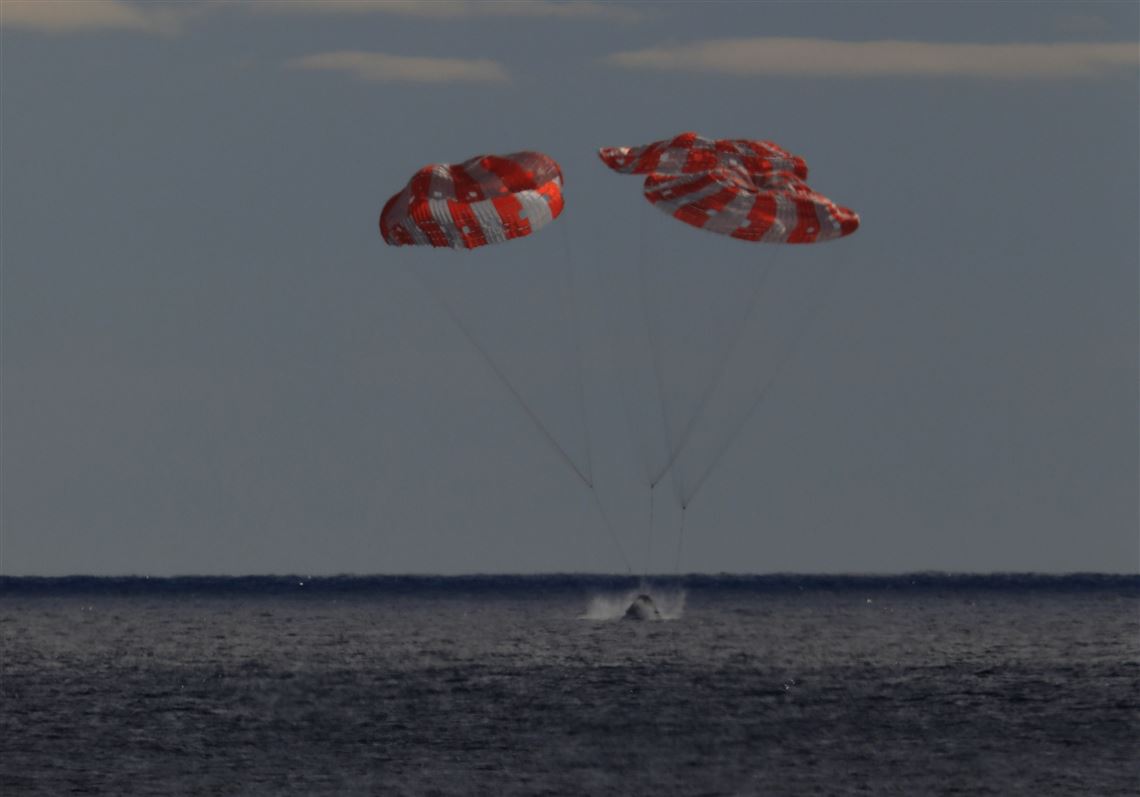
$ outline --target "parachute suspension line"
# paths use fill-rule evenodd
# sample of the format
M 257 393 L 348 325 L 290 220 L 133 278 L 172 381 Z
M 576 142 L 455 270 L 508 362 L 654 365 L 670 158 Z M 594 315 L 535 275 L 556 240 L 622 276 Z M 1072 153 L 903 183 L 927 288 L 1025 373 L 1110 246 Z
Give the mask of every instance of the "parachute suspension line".
M 623 362 L 620 354 L 622 341 L 628 339 L 628 336 L 621 334 L 612 313 L 602 312 L 601 323 L 607 337 L 607 349 L 609 356 L 609 365 L 613 369 L 621 400 L 627 430 L 640 455 L 647 483 L 650 479 L 652 464 L 645 440 L 634 420 L 628 380 L 621 377 L 632 370 L 627 362 Z
M 580 327 L 581 314 L 579 310 L 576 295 L 576 284 L 570 240 L 564 224 L 559 226 L 564 261 L 564 300 L 568 309 L 574 346 L 575 368 L 577 380 L 577 394 L 586 450 L 586 471 L 592 483 L 592 441 L 587 413 L 585 387 L 585 366 Z
M 672 433 L 665 393 L 663 376 L 656 333 L 656 328 L 651 319 L 647 273 L 646 264 L 648 260 L 647 251 L 648 231 L 646 221 L 646 208 L 643 207 L 639 216 L 640 226 L 640 240 L 638 264 L 639 297 L 651 353 L 651 358 L 661 416 L 667 460 L 672 447 Z M 654 479 L 651 471 L 649 480 L 651 492 L 661 477 Z M 679 501 L 682 497 L 680 486 L 674 477 L 674 486 Z
M 565 260 L 565 294 L 569 311 L 575 350 L 575 364 L 577 372 L 579 409 L 582 422 L 586 446 L 587 468 L 592 481 L 588 486 L 603 524 L 622 561 L 628 575 L 633 576 L 633 569 L 619 538 L 604 508 L 596 487 L 593 483 L 592 465 L 592 438 L 587 410 L 585 384 L 585 360 L 581 334 L 581 323 L 584 316 L 580 311 L 577 295 L 573 252 L 570 238 L 564 225 L 559 225 L 562 250 Z
M 685 521 L 687 505 L 682 504 L 680 525 L 676 550 L 674 568 L 674 576 L 679 576 L 679 571 L 685 527 Z
M 654 489 L 652 486 L 649 491 L 649 520 L 647 538 L 647 553 L 645 566 L 643 572 L 645 577 L 647 577 L 650 566 L 651 568 L 654 519 Z
M 443 308 L 452 321 L 460 330 L 468 341 L 480 354 L 490 369 L 508 390 L 548 441 L 586 486 L 593 498 L 603 524 L 616 548 L 628 575 L 632 575 L 633 570 L 629 560 L 604 509 L 591 478 L 587 478 L 534 412 L 525 401 L 506 376 L 461 320 L 448 302 L 443 299 L 442 295 L 427 274 L 422 274 L 402 263 L 405 270 L 412 272 L 417 279 Z
M 564 225 L 559 225 L 562 250 L 565 262 L 564 300 L 568 308 L 574 344 L 579 408 L 586 445 L 587 471 L 590 475 L 588 486 L 602 522 L 624 565 L 628 575 L 633 575 L 633 568 L 609 519 L 593 481 L 592 466 L 592 440 L 587 412 L 585 392 L 585 363 L 581 337 L 580 323 L 581 315 L 576 297 L 576 285 L 574 269 L 574 260 L 569 236 Z
M 459 317 L 450 304 L 445 300 L 435 284 L 426 274 L 401 262 L 402 267 L 411 272 L 442 307 L 470 344 L 482 357 L 489 368 L 507 389 L 547 440 L 586 486 L 592 489 L 592 481 L 577 465 L 529 405 L 489 354 Z
M 727 438 L 717 451 L 711 462 L 694 485 L 693 489 L 682 501 L 683 506 L 690 503 L 735 441 L 738 434 L 746 425 L 767 396 L 777 379 L 794 358 L 809 328 L 814 320 L 823 310 L 838 281 L 840 271 L 835 267 L 829 276 L 828 283 L 819 300 L 801 316 L 800 324 L 784 357 L 778 361 L 769 378 L 762 386 L 759 393 L 735 429 Z
M 619 373 L 617 380 L 620 395 L 627 429 L 641 456 L 641 460 L 645 470 L 646 483 L 650 482 L 651 472 L 650 454 L 643 436 L 639 432 L 639 428 L 634 424 L 628 385 L 620 374 L 624 364 L 619 361 L 616 342 L 619 337 L 611 321 L 607 325 L 609 338 L 616 343 L 609 347 L 611 354 L 611 364 Z
M 772 258 L 768 260 L 761 273 L 760 277 L 749 298 L 746 312 L 735 332 L 731 342 L 722 355 L 716 367 L 713 378 L 706 386 L 701 396 L 696 409 L 690 417 L 679 438 L 676 448 L 670 451 L 668 460 L 652 480 L 652 485 L 656 485 L 671 469 L 684 450 L 693 431 L 701 418 L 726 372 L 728 364 L 739 345 L 759 304 L 759 298 L 768 277 L 772 270 L 777 255 L 773 254 Z
M 591 485 L 589 490 L 594 499 L 596 505 L 600 516 L 606 529 L 620 556 L 626 569 L 627 575 L 633 576 L 633 570 L 629 558 L 625 555 L 624 550 L 618 537 L 603 508 L 600 498 L 596 489 Z

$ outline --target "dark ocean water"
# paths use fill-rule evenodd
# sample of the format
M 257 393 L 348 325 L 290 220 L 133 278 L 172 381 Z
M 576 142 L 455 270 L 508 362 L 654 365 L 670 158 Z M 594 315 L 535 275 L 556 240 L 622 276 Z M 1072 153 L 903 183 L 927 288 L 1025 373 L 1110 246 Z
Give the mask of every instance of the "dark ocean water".
M 650 582 L 665 622 L 635 623 L 617 620 L 636 590 L 633 581 L 594 577 L 464 578 L 0 579 L 0 794 L 359 794 L 1132 795 L 1140 793 L 1140 577 L 921 577 L 704 577 Z

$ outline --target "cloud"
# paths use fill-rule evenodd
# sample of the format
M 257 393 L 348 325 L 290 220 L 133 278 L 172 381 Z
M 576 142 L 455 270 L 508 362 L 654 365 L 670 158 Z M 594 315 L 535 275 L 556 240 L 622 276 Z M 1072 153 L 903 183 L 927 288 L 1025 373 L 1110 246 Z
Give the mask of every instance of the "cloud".
M 1088 77 L 1140 67 L 1140 43 L 1085 43 L 995 44 L 934 43 L 892 40 L 852 42 L 805 38 L 738 38 L 709 40 L 616 53 L 602 59 L 610 65 L 630 69 L 752 76 L 773 75 L 808 77 L 960 77 L 1035 78 Z
M 188 19 L 236 9 L 256 14 L 385 14 L 436 20 L 461 20 L 482 17 L 512 17 L 546 19 L 593 19 L 632 23 L 644 16 L 638 9 L 590 0 L 385 0 L 268 0 L 264 2 L 238 2 L 234 0 L 199 0 L 193 3 L 127 2 L 123 0 L 0 0 L 0 27 L 55 34 L 122 30 L 166 34 L 177 33 Z
M 0 27 L 56 34 L 117 30 L 167 34 L 176 31 L 182 16 L 182 8 L 167 6 L 135 6 L 119 0 L 3 0 L 0 4 Z
M 286 67 L 313 70 L 327 70 L 344 72 L 365 81 L 383 82 L 450 83 L 455 82 L 500 83 L 509 81 L 509 76 L 503 65 L 491 60 L 402 56 L 378 52 L 341 51 L 313 54 L 286 62 Z
M 586 0 L 555 2 L 551 0 L 292 0 L 288 2 L 270 2 L 253 4 L 247 7 L 253 11 L 268 13 L 333 13 L 350 14 L 383 13 L 403 16 L 436 19 L 468 19 L 476 17 L 524 17 L 558 19 L 601 19 L 613 21 L 635 21 L 643 16 L 639 11 L 631 7 Z

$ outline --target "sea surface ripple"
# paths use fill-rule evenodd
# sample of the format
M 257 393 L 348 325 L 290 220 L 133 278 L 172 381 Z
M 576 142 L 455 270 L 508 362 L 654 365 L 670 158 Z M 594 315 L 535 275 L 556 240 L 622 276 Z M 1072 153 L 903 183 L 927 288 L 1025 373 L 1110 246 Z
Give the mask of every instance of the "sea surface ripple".
M 0 793 L 5 795 L 112 794 L 400 794 L 1008 795 L 1133 795 L 1140 789 L 1140 578 L 1129 576 L 702 576 L 650 579 L 648 587 L 668 620 L 633 624 L 616 619 L 640 587 L 630 579 L 594 576 L 139 578 L 0 578 Z

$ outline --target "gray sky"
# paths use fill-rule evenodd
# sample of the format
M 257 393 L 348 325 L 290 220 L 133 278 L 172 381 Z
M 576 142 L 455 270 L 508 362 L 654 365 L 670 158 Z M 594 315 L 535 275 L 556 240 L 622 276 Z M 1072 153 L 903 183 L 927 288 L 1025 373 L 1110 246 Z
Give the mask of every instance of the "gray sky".
M 622 560 L 600 517 L 596 496 L 634 569 L 673 572 L 681 517 L 677 496 L 688 496 L 680 571 L 1138 571 L 1138 343 L 1140 11 L 1135 3 L 637 3 L 293 2 L 287 3 L 4 2 L 0 10 L 2 114 L 2 574 L 624 571 Z M 610 173 L 593 154 L 598 146 L 641 144 L 688 130 L 710 136 L 772 139 L 808 160 L 811 186 L 863 215 L 855 236 L 814 247 L 762 247 L 699 232 L 656 212 L 641 198 L 639 179 Z M 386 248 L 375 226 L 381 205 L 422 164 L 525 149 L 543 150 L 564 166 L 566 213 L 532 238 L 470 253 Z M 726 373 L 674 470 L 655 491 L 653 553 L 648 550 L 649 472 L 662 464 L 665 436 L 640 295 L 647 295 L 673 439 L 729 351 Z M 429 278 L 594 485 L 594 495 L 548 444 L 413 272 Z M 743 328 L 748 296 L 767 272 L 760 305 Z M 576 328 L 562 289 L 573 274 Z M 576 344 L 584 362 L 584 390 L 578 391 Z

